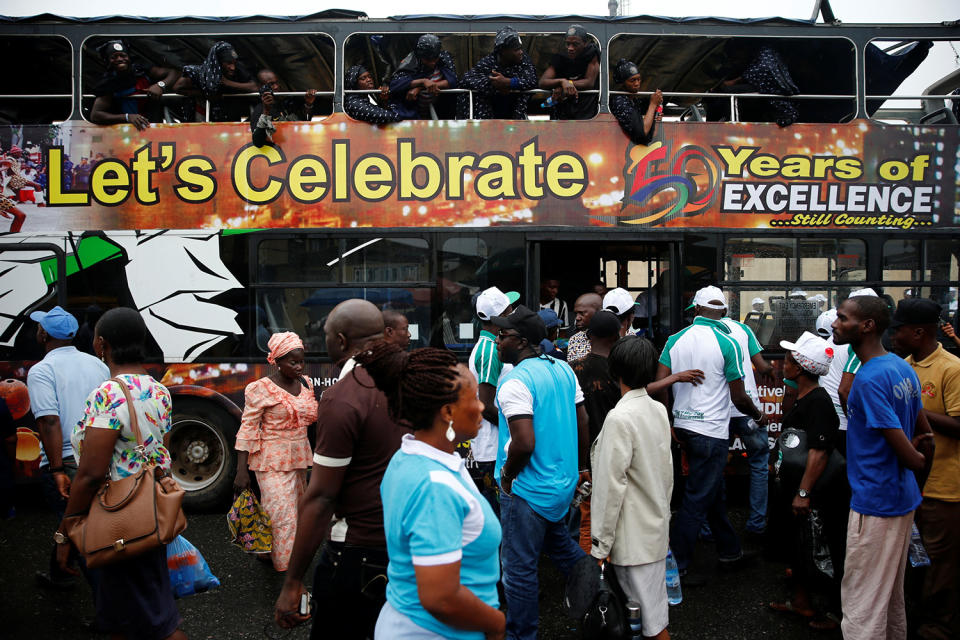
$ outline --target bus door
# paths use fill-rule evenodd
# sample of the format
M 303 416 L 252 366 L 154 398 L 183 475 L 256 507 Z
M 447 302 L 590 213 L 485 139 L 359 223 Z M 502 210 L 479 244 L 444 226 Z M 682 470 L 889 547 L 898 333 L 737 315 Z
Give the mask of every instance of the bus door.
M 633 327 L 642 335 L 648 336 L 659 347 L 679 325 L 682 311 L 673 293 L 679 289 L 674 282 L 679 244 L 679 239 L 658 235 L 649 239 L 633 239 L 625 242 L 622 234 L 605 234 L 599 237 L 583 234 L 580 239 L 568 238 L 554 240 L 534 239 L 530 242 L 530 272 L 528 276 L 528 299 L 531 304 L 539 302 L 541 286 L 548 281 L 555 280 L 558 286 L 557 297 L 565 302 L 569 310 L 569 336 L 576 332 L 574 307 L 578 296 L 594 291 L 601 292 L 618 287 L 626 289 L 636 301 Z

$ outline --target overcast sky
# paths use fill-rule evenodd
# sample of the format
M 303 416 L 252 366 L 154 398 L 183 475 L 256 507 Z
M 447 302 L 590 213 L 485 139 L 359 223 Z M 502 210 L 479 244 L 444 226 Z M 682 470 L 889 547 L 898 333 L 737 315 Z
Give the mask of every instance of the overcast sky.
M 453 7 L 470 6 L 472 12 L 486 14 L 517 13 L 517 0 L 483 0 L 465 5 L 452 4 L 447 0 L 415 0 L 404 3 L 391 0 L 272 0 L 267 3 L 260 0 L 165 0 L 161 2 L 137 2 L 121 5 L 112 0 L 1 0 L 0 13 L 13 16 L 28 16 L 47 12 L 66 16 L 97 16 L 121 13 L 130 15 L 165 16 L 190 15 L 215 16 L 265 14 L 278 15 L 304 15 L 331 8 L 348 8 L 366 12 L 371 18 L 403 14 L 447 13 Z M 632 0 L 619 0 L 629 3 L 629 15 L 755 17 L 776 16 L 807 19 L 811 17 L 816 0 Z M 960 0 L 831 0 L 831 5 L 838 19 L 846 23 L 878 22 L 891 23 L 921 23 L 960 19 Z M 956 52 L 946 43 L 938 43 L 919 70 L 897 91 L 901 95 L 917 94 L 935 80 L 959 68 Z M 527 0 L 522 5 L 524 15 L 580 14 L 585 15 L 608 15 L 607 0 Z M 954 46 L 960 51 L 960 37 Z

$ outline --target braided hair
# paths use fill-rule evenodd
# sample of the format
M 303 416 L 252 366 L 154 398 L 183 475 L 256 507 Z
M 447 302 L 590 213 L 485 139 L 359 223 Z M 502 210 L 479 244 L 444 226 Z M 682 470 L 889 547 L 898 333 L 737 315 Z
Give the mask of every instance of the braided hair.
M 413 430 L 430 428 L 437 411 L 444 405 L 456 402 L 459 392 L 457 365 L 458 361 L 454 354 L 444 349 L 424 348 L 406 352 L 397 345 L 379 339 L 355 356 L 355 361 L 362 366 L 372 378 L 376 386 L 387 396 L 389 411 L 394 420 Z

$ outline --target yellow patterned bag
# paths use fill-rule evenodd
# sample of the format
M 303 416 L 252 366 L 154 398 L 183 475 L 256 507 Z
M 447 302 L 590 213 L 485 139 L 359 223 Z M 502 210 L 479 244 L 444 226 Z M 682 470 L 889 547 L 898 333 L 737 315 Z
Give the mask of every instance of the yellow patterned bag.
M 227 515 L 227 521 L 232 537 L 232 543 L 240 547 L 244 552 L 254 554 L 270 554 L 272 547 L 272 530 L 270 518 L 253 493 L 248 489 L 241 492 L 234 501 L 230 510 Z

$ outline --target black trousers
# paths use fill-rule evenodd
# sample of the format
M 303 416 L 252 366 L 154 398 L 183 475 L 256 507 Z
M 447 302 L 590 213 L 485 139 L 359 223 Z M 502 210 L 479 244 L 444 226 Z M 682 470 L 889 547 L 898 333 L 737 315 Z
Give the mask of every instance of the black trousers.
M 313 586 L 313 596 L 315 603 L 311 633 L 311 640 L 335 639 L 340 640 L 369 640 L 373 638 L 377 619 L 385 600 L 388 556 L 385 548 L 358 547 L 328 541 L 324 546 L 315 571 Z

